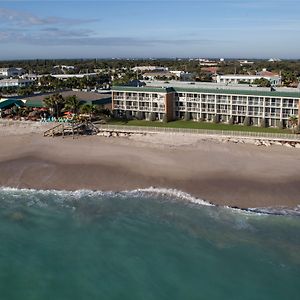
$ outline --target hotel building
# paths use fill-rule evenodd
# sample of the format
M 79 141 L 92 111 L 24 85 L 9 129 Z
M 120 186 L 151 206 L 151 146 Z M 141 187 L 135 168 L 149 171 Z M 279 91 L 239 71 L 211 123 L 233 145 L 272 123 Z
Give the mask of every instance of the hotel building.
M 191 119 L 197 121 L 214 121 L 239 124 L 244 123 L 246 116 L 248 124 L 259 126 L 263 122 L 268 126 L 274 127 L 281 126 L 287 126 L 289 117 L 295 115 L 299 115 L 300 89 L 279 88 L 275 91 L 265 88 L 233 86 L 229 87 L 225 85 L 178 82 L 162 83 L 164 82 L 149 82 L 146 86 L 140 87 L 116 86 L 112 87 L 112 108 L 116 114 L 135 117 L 142 119 L 153 119 L 162 120 L 166 117 L 168 121 L 178 119 Z

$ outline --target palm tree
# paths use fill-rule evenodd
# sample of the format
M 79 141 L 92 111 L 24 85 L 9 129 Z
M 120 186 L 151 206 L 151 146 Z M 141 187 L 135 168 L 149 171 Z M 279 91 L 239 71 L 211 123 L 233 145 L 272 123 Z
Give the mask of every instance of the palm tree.
M 80 106 L 80 102 L 77 98 L 76 95 L 71 96 L 67 97 L 65 105 L 65 109 L 66 109 L 70 111 L 76 115 L 76 113 L 77 115 L 79 110 L 81 105 Z
M 81 113 L 85 114 L 89 114 L 90 118 L 92 114 L 96 113 L 97 109 L 97 107 L 96 106 L 92 104 L 87 103 L 83 105 L 80 110 L 81 112 Z
M 53 114 L 56 115 L 57 118 L 59 118 L 61 111 L 63 108 L 65 104 L 65 100 L 62 96 L 61 94 L 57 93 L 44 98 L 44 103 L 46 106 L 46 107 L 50 108 Z
M 288 121 L 290 125 L 292 128 L 293 133 L 295 133 L 297 128 L 299 124 L 298 116 L 294 115 L 293 115 L 291 116 L 290 116 Z

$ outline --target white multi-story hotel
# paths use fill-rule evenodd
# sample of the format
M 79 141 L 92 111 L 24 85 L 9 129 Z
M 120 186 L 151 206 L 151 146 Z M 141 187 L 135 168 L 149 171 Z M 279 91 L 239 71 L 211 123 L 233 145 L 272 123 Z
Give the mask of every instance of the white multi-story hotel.
M 256 88 L 235 86 L 231 87 L 225 85 L 175 82 L 166 83 L 160 82 L 149 82 L 145 87 L 116 86 L 112 88 L 112 107 L 116 114 L 136 117 L 146 119 L 170 120 L 186 118 L 198 121 L 214 121 L 239 124 L 244 123 L 246 117 L 248 125 L 262 125 L 262 122 L 268 126 L 274 127 L 279 126 L 287 126 L 289 117 L 295 115 L 299 116 L 300 89 L 281 88 L 273 91 L 267 88 Z

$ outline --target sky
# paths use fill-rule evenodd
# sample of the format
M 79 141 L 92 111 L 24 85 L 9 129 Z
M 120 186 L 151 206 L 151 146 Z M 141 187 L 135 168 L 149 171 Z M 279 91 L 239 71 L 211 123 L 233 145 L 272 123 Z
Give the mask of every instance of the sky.
M 300 0 L 191 0 L 163 0 L 159 1 L 151 0 L 108 0 L 82 1 L 78 0 L 60 1 L 55 0 L 15 1 L 0 1 L 0 60 L 11 59 L 75 58 L 118 58 L 197 57 L 252 58 L 300 58 Z

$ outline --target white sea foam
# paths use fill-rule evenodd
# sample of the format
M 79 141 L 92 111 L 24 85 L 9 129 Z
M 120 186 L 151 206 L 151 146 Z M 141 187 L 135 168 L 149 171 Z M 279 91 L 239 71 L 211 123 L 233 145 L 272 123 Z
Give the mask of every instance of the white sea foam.
M 125 198 L 129 196 L 134 197 L 157 195 L 166 196 L 196 204 L 215 207 L 216 205 L 202 199 L 197 198 L 185 192 L 179 190 L 173 189 L 153 187 L 130 190 L 119 191 L 119 192 L 96 190 L 98 191 L 84 189 L 72 191 L 62 190 L 41 190 L 20 188 L 4 187 L 0 187 L 0 191 L 10 193 L 11 196 L 18 197 L 20 194 L 32 197 L 29 202 L 28 205 L 36 204 L 41 206 L 46 204 L 41 202 L 37 196 L 39 194 L 45 196 L 52 195 L 56 195 L 59 197 L 54 201 L 62 205 L 69 200 L 79 200 L 84 197 L 106 196 L 111 197 L 123 197 Z M 227 206 L 223 207 L 229 210 L 240 214 L 261 216 L 268 215 L 289 215 L 300 216 L 300 206 L 299 204 L 296 208 L 279 207 L 255 208 L 243 209 Z

